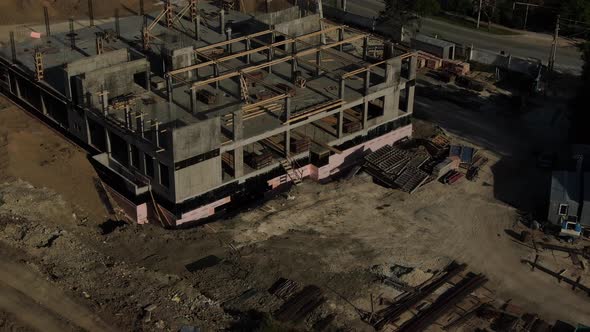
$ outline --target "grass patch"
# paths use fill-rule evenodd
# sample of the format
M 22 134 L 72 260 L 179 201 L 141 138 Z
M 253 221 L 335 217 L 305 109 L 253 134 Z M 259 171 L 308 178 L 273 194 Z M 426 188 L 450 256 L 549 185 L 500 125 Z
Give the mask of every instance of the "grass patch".
M 430 18 L 446 22 L 455 25 L 467 28 L 474 30 L 485 32 L 498 35 L 518 35 L 522 34 L 511 30 L 497 27 L 492 25 L 488 31 L 487 22 L 482 21 L 480 24 L 480 29 L 477 30 L 476 23 L 470 20 L 463 18 L 444 15 L 437 15 Z

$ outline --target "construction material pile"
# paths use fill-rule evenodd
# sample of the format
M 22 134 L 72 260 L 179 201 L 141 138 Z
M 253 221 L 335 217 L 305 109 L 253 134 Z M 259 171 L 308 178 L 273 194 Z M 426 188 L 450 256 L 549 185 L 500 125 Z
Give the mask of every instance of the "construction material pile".
M 296 282 L 285 278 L 281 278 L 273 284 L 269 290 L 270 293 L 286 301 L 283 304 L 274 314 L 277 319 L 281 321 L 298 323 L 302 321 L 317 308 L 326 301 L 323 291 L 319 287 L 312 285 L 305 286 L 301 291 L 295 293 L 299 288 L 299 284 Z
M 264 149 L 262 150 L 247 154 L 245 161 L 247 165 L 254 169 L 260 169 L 269 166 L 272 162 L 272 155 L 269 150 Z
M 291 152 L 298 154 L 309 150 L 311 143 L 309 137 L 299 136 L 301 135 L 294 134 L 291 139 L 290 146 Z
M 412 193 L 425 183 L 430 177 L 428 173 L 419 168 L 430 159 L 430 154 L 424 148 L 420 148 L 413 152 L 386 145 L 365 157 L 365 170 L 375 178 L 387 186 L 393 188 L 398 188 L 406 192 Z
M 486 283 L 487 278 L 481 274 L 467 273 L 462 275 L 467 265 L 453 262 L 442 271 L 416 289 L 409 290 L 386 307 L 368 314 L 364 319 L 377 330 L 388 328 L 393 329 L 395 324 L 397 331 L 422 331 L 439 321 L 453 322 L 463 317 L 454 315 L 453 319 L 447 319 L 454 310 L 456 305 L 463 303 L 476 302 L 470 305 L 475 309 L 479 308 L 485 301 L 471 294 Z M 413 313 L 408 316 L 408 312 Z

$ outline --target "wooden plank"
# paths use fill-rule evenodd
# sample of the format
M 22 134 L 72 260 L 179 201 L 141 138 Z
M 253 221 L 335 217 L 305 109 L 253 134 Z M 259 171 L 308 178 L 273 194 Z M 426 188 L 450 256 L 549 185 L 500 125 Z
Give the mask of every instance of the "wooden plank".
M 245 36 L 244 36 L 212 44 L 196 49 L 195 52 L 200 52 L 214 48 L 227 45 L 232 43 L 239 42 L 246 40 L 249 38 L 256 37 L 272 33 L 274 31 L 270 30 L 266 30 Z
M 327 110 L 338 107 L 345 103 L 344 101 L 340 100 L 334 100 L 321 105 L 314 109 L 309 110 L 302 114 L 301 114 L 294 117 L 283 123 L 286 124 L 300 120 L 306 118 L 307 118 L 316 114 L 318 114 Z
M 249 67 L 236 71 L 224 74 L 217 77 L 212 77 L 208 79 L 197 82 L 194 83 L 191 88 L 192 89 L 218 81 L 231 78 L 237 76 L 247 73 L 255 71 L 275 65 L 292 60 L 292 59 L 314 54 L 322 50 L 329 49 L 345 43 L 359 39 L 365 36 L 354 36 L 339 42 L 323 45 L 299 52 L 293 55 L 290 55 L 268 62 L 254 66 Z

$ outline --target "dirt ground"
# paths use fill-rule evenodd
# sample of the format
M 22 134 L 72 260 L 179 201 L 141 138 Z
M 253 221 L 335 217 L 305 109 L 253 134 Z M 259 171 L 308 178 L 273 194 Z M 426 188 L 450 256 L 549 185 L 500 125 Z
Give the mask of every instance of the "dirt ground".
M 563 143 L 565 116 L 561 108 L 563 96 L 531 100 L 526 112 L 517 112 L 504 99 L 473 99 L 471 108 L 450 99 L 425 98 L 419 92 L 416 105 L 415 136 L 426 137 L 434 133 L 436 125 L 442 127 L 456 142 L 476 146 L 490 159 L 477 182 L 464 181 L 450 187 L 434 181 L 411 195 L 379 186 L 363 172 L 349 181 L 337 181 L 324 185 L 305 181 L 303 185 L 238 215 L 198 228 L 170 231 L 154 226 L 133 225 L 112 221 L 95 188 L 95 173 L 88 161 L 86 152 L 21 110 L 2 100 L 0 114 L 0 252 L 0 330 L 91 331 L 165 330 L 176 331 L 183 326 L 195 326 L 211 330 L 256 330 L 283 302 L 266 290 L 281 276 L 305 285 L 316 285 L 325 291 L 327 299 L 308 319 L 296 326 L 288 324 L 277 328 L 311 329 L 315 323 L 333 313 L 337 317 L 331 324 L 332 330 L 369 331 L 373 329 L 359 319 L 359 311 L 370 309 L 370 294 L 393 298 L 399 293 L 379 282 L 396 264 L 414 269 L 402 278 L 410 285 L 418 285 L 453 260 L 467 263 L 471 271 L 483 273 L 490 279 L 486 287 L 496 294 L 498 304 L 508 302 L 547 319 L 589 324 L 590 308 L 587 295 L 561 284 L 542 272 L 533 272 L 520 259 L 533 259 L 536 251 L 511 237 L 525 228 L 518 223 L 519 210 L 534 211 L 545 201 L 549 173 L 535 168 L 535 153 L 559 148 Z M 568 262 L 564 256 L 544 251 L 540 261 L 557 268 Z M 444 90 L 425 74 L 421 76 L 420 86 Z M 588 272 L 570 267 L 567 273 L 586 276 Z M 197 267 L 190 273 L 185 265 L 196 262 Z
M 44 23 L 44 17 L 43 6 L 48 7 L 48 11 L 51 21 L 57 21 L 66 20 L 71 17 L 76 18 L 84 18 L 88 17 L 88 0 L 4 0 L 0 2 L 0 20 L 3 25 L 9 24 Z M 94 0 L 93 5 L 93 11 L 96 18 L 112 17 L 115 9 L 118 7 L 122 16 L 128 11 L 139 11 L 139 0 Z M 158 7 L 159 1 L 149 0 L 144 1 L 145 10 L 153 10 Z

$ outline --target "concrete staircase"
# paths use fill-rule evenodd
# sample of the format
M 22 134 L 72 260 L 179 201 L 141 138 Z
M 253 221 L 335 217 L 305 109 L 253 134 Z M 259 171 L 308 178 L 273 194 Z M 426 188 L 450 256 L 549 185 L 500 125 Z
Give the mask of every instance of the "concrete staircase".
M 291 162 L 287 159 L 281 159 L 280 161 L 281 165 L 286 172 L 288 177 L 292 180 L 295 185 L 298 186 L 302 184 L 302 179 L 300 174 L 294 170 Z

